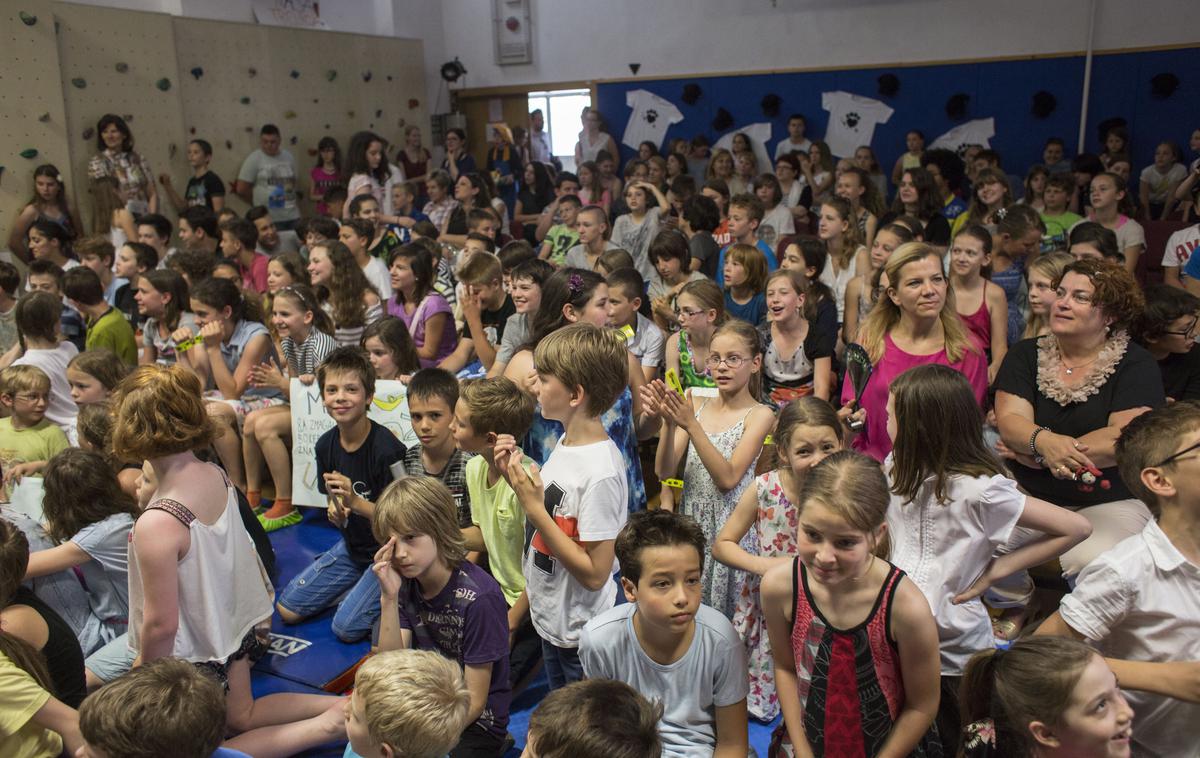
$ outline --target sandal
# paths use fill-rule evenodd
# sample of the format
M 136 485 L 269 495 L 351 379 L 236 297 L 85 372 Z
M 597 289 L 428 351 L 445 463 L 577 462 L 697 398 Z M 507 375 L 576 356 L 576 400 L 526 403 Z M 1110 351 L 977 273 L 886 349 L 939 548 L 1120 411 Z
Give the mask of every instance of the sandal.
M 300 523 L 303 519 L 302 515 L 298 510 L 294 510 L 289 513 L 281 517 L 275 518 L 268 518 L 261 514 L 257 518 L 267 533 Z
M 992 619 L 993 634 L 996 639 L 1002 642 L 1011 643 L 1019 636 L 1028 618 L 1028 609 L 1023 607 L 1005 609 L 999 616 Z

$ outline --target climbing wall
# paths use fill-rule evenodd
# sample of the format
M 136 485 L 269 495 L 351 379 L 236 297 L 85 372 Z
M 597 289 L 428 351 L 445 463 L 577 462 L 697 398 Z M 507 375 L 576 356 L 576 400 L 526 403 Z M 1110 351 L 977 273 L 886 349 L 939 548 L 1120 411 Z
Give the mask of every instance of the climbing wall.
M 214 147 L 213 170 L 229 183 L 235 179 L 243 158 L 258 146 L 258 132 L 263 123 L 275 123 L 281 130 L 284 146 L 295 157 L 303 196 L 309 195 L 309 170 L 315 165 L 317 144 L 324 135 L 336 137 L 344 152 L 353 133 L 363 128 L 374 131 L 398 146 L 406 124 L 417 123 L 428 133 L 427 107 L 421 98 L 424 91 L 421 41 L 177 18 L 174 24 L 185 138 L 198 137 L 208 140 Z
M 147 159 L 155 175 L 171 169 L 177 176 L 183 161 L 185 143 L 172 21 L 169 15 L 121 10 L 56 2 L 51 4 L 58 27 L 58 52 L 61 75 L 61 97 L 65 100 L 67 131 L 75 180 L 74 189 L 86 229 L 91 229 L 91 208 L 86 169 L 89 158 L 98 151 L 95 129 L 98 118 L 107 113 L 119 114 L 127 121 L 135 140 L 134 149 Z M 160 191 L 160 209 L 171 209 Z
M 55 53 L 54 19 L 48 3 L 0 0 L 0 94 L 0 177 L 0 249 L 6 249 L 12 222 L 33 194 L 33 170 L 44 162 L 55 165 L 69 188 L 74 172 L 68 149 L 69 136 L 61 90 L 58 59 Z

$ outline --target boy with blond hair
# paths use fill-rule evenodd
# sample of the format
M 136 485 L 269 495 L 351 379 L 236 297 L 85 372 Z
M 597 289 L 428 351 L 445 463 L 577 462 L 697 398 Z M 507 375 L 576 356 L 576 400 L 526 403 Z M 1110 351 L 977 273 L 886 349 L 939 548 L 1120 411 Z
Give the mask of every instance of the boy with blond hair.
M 508 318 L 516 312 L 513 302 L 503 285 L 503 272 L 500 258 L 491 252 L 475 252 L 459 267 L 458 278 L 464 290 L 459 302 L 464 324 L 460 332 L 460 340 L 455 352 L 443 360 L 440 367 L 453 372 L 459 371 L 477 358 L 485 370 L 490 369 L 495 360 Z
M 498 758 L 505 750 L 511 691 L 509 683 L 507 633 L 504 596 L 495 580 L 485 570 L 466 559 L 466 549 L 458 523 L 453 498 L 442 482 L 427 476 L 408 476 L 391 483 L 376 502 L 372 525 L 377 540 L 383 545 L 376 554 L 373 572 L 378 577 L 381 610 L 378 644 L 380 650 L 414 649 L 435 651 L 461 665 L 470 696 L 470 706 L 458 744 L 450 754 L 452 758 L 483 756 Z
M 627 464 L 598 417 L 615 402 L 628 383 L 628 356 L 623 340 L 614 332 L 586 323 L 576 323 L 551 333 L 537 344 L 533 357 L 539 375 L 535 386 L 543 417 L 561 422 L 565 430 L 540 472 L 535 464 L 527 472 L 513 435 L 499 435 L 494 452 L 496 463 L 515 492 L 534 533 L 526 548 L 523 569 L 533 625 L 542 639 L 542 655 L 552 690 L 583 678 L 578 649 L 580 634 L 586 621 L 616 604 L 612 575 L 616 569 L 613 542 L 628 516 L 628 483 L 625 470 Z
M 467 462 L 465 474 L 471 505 L 471 526 L 463 529 L 463 536 L 469 550 L 486 552 L 490 572 L 499 584 L 508 605 L 507 619 L 510 647 L 510 679 L 515 687 L 540 659 L 540 641 L 530 619 L 522 563 L 526 519 L 516 494 L 508 484 L 495 460 L 495 445 L 499 435 L 507 434 L 519 439 L 524 436 L 532 424 L 535 408 L 533 399 L 508 378 L 499 377 L 493 379 L 469 380 L 462 383 L 454 412 L 454 439 L 460 450 L 476 455 Z
M 5 485 L 14 485 L 24 476 L 39 475 L 53 456 L 69 447 L 67 437 L 60 427 L 45 418 L 51 386 L 50 377 L 41 369 L 31 365 L 10 366 L 0 373 L 0 403 L 10 415 L 0 419 L 0 465 Z
M 379 653 L 367 659 L 357 670 L 353 695 L 346 705 L 346 728 L 349 741 L 348 757 L 399 756 L 406 758 L 439 758 L 454 749 L 467 722 L 471 697 L 459 666 L 449 659 L 432 651 L 418 650 L 398 650 Z
M 1167 758 L 1193 757 L 1200 740 L 1200 709 L 1195 692 L 1196 669 L 1200 660 L 1200 508 L 1200 402 L 1180 401 L 1145 413 L 1126 425 L 1116 443 L 1116 459 L 1122 478 L 1132 493 L 1156 513 L 1139 534 L 1129 537 L 1092 561 L 1078 576 L 1074 590 L 1063 598 L 1061 606 L 1035 633 L 1084 639 L 1102 650 L 1138 717 L 1131 739 L 1134 755 L 1152 755 Z

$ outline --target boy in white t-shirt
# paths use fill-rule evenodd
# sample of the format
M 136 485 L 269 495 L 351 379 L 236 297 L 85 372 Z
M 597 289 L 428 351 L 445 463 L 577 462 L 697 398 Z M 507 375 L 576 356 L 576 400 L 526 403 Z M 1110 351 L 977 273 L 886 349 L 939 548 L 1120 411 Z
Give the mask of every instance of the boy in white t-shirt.
M 533 536 L 526 542 L 523 569 L 532 622 L 542 641 L 543 660 L 552 690 L 583 677 L 578 650 L 580 633 L 587 621 L 616 604 L 612 576 L 615 571 L 614 540 L 627 518 L 628 487 L 623 458 L 598 417 L 615 402 L 628 382 L 628 358 L 624 343 L 616 333 L 587 323 L 575 323 L 553 332 L 538 343 L 533 356 L 537 371 L 536 392 L 543 417 L 561 422 L 565 431 L 539 474 L 536 465 L 526 472 L 512 435 L 499 435 L 494 451 L 495 461 L 517 495 Z
M 1121 684 L 1136 715 L 1132 739 L 1134 755 L 1152 755 L 1162 758 L 1194 757 L 1200 740 L 1200 708 L 1194 686 L 1200 664 L 1200 514 L 1200 402 L 1180 401 L 1141 415 L 1125 427 L 1116 443 L 1116 459 L 1123 480 L 1134 494 L 1160 515 L 1140 531 L 1099 556 L 1080 573 L 1074 590 L 1036 633 L 1082 638 L 1098 646 Z
M 697 755 L 746 755 L 748 678 L 745 648 L 731 622 L 717 610 L 701 604 L 701 575 L 706 543 L 702 529 L 692 518 L 664 510 L 636 512 L 618 536 L 615 547 L 622 573 L 621 583 L 628 603 L 610 609 L 588 622 L 579 641 L 585 675 L 590 679 L 617 679 L 663 705 L 664 711 L 659 723 L 664 755 L 681 758 Z

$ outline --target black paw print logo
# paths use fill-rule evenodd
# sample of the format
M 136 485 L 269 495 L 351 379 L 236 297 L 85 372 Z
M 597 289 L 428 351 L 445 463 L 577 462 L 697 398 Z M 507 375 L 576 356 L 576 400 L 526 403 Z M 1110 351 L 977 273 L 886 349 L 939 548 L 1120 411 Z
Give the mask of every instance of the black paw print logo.
M 653 109 L 650 109 L 646 111 L 644 118 L 646 122 L 650 124 L 655 123 L 658 117 L 657 111 Z
M 849 112 L 844 115 L 842 121 L 844 126 L 851 128 L 855 128 L 861 119 L 861 116 L 855 112 Z

